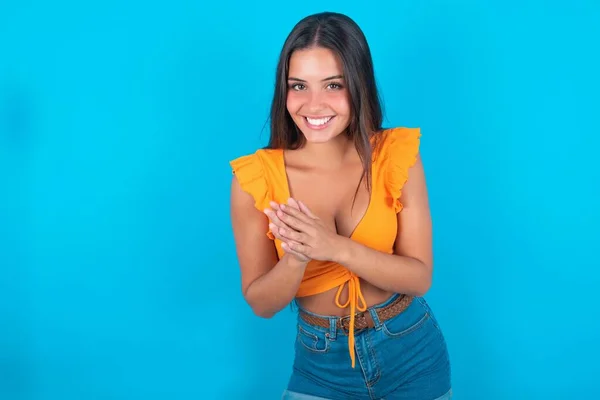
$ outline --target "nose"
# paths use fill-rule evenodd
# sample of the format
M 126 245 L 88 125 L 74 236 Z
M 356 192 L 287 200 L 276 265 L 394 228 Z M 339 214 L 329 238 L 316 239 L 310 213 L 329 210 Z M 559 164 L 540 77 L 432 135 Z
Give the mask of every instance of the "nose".
M 310 96 L 306 105 L 307 105 L 308 112 L 316 114 L 317 113 L 325 108 L 323 92 L 322 94 L 320 91 L 311 91 Z

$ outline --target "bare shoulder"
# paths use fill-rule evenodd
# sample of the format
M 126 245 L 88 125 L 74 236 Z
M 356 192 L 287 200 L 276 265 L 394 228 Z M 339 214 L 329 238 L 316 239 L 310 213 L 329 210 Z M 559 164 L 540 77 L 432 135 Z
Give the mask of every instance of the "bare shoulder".
M 235 174 L 234 174 L 231 181 L 230 200 L 231 198 L 231 211 L 244 211 L 244 209 L 247 211 L 254 208 L 254 200 L 252 195 L 244 190 L 241 185 L 239 180 Z
M 426 179 L 424 167 L 420 153 L 416 153 L 414 164 L 408 168 L 408 178 L 402 189 L 402 193 L 400 200 L 404 208 L 410 207 L 429 208 Z

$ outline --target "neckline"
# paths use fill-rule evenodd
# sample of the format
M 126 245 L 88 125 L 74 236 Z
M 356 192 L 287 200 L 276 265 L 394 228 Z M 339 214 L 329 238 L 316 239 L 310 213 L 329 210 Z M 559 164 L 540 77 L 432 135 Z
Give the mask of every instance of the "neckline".
M 287 169 L 284 154 L 284 149 L 277 149 L 279 157 L 279 165 L 283 180 L 286 197 L 286 200 L 291 197 L 291 191 L 290 187 L 289 178 L 287 174 Z M 371 184 L 371 189 L 369 195 L 369 199 L 367 207 L 362 216 L 356 225 L 351 232 L 349 236 L 339 235 L 347 238 L 353 239 L 359 229 L 363 224 L 370 210 L 372 205 L 373 199 L 374 186 Z M 373 169 L 371 165 L 371 171 L 373 177 Z

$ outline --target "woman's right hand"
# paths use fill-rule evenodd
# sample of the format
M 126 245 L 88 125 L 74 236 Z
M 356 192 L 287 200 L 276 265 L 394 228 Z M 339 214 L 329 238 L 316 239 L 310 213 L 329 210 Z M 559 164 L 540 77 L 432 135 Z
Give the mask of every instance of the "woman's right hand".
M 283 250 L 300 262 L 304 263 L 308 263 L 311 259 L 305 255 L 294 251 L 289 246 L 289 244 L 301 244 L 286 238 L 282 237 L 279 232 L 279 226 L 283 226 L 291 230 L 291 228 L 284 223 L 277 217 L 277 213 L 280 209 L 278 203 L 270 201 L 271 209 L 267 209 L 263 212 L 270 218 L 269 227 L 274 237 L 281 241 Z M 294 200 L 290 199 L 287 206 L 293 207 L 298 210 L 301 211 L 298 203 Z

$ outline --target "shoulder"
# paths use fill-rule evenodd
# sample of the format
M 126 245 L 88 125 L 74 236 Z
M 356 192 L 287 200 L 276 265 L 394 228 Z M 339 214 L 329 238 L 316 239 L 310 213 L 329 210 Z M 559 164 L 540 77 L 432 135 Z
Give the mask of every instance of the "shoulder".
M 240 173 L 244 174 L 251 171 L 257 174 L 264 173 L 266 167 L 274 166 L 277 164 L 277 160 L 280 156 L 281 150 L 277 149 L 258 149 L 253 153 L 242 155 L 229 161 L 230 166 L 234 175 Z
M 421 133 L 420 128 L 397 127 L 395 128 L 384 129 L 374 136 L 373 141 L 373 159 L 375 164 L 380 168 L 386 168 L 392 166 L 389 164 L 401 164 L 410 166 L 414 164 L 417 160 L 420 149 Z
M 391 197 L 395 200 L 395 208 L 397 212 L 401 210 L 402 206 L 399 201 L 403 189 L 409 177 L 409 170 L 414 166 L 421 168 L 420 158 L 419 154 L 421 133 L 420 128 L 397 127 L 383 130 L 376 142 L 376 154 L 375 161 L 385 177 L 386 188 Z
M 259 149 L 253 153 L 243 155 L 229 161 L 233 176 L 232 183 L 232 197 L 243 197 L 244 192 L 248 194 L 253 198 L 255 207 L 260 210 L 264 209 L 271 196 L 270 182 L 273 170 L 277 168 L 277 159 L 279 151 L 271 149 Z
M 377 139 L 378 149 L 379 153 L 394 153 L 403 152 L 414 153 L 419 151 L 421 132 L 420 128 L 399 127 L 383 129 L 379 134 L 379 138 Z

